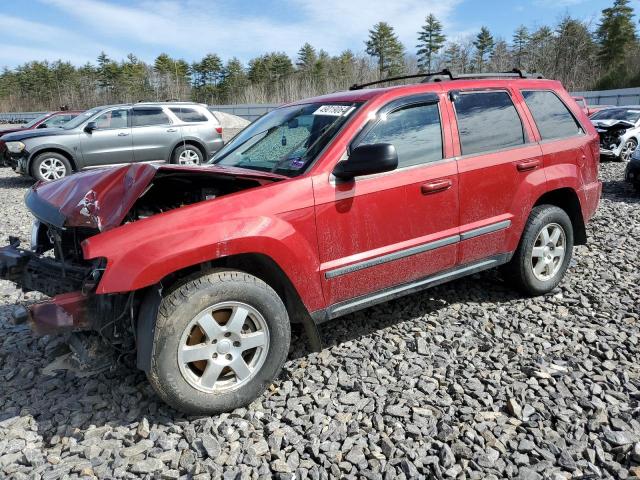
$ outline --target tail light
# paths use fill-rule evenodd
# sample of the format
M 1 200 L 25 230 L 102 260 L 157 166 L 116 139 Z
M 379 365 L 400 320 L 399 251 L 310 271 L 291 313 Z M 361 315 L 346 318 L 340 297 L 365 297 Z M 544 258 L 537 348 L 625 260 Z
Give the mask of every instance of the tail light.
M 222 135 L 223 131 L 222 127 L 216 127 L 215 129 L 218 134 Z

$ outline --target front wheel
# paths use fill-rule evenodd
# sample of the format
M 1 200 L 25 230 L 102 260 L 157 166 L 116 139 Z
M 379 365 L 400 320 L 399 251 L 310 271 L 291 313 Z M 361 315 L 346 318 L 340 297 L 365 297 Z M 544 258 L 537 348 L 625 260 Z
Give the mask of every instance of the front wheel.
M 524 229 L 520 243 L 511 261 L 504 269 L 506 275 L 520 290 L 529 295 L 540 295 L 550 292 L 560 283 L 570 263 L 574 243 L 572 223 L 565 211 L 555 206 L 549 205 L 542 205 L 534 208 L 531 213 Z
M 147 376 L 155 390 L 165 402 L 184 412 L 192 414 L 216 414 L 245 406 L 259 396 L 278 375 L 288 354 L 290 341 L 290 323 L 284 304 L 274 290 L 256 277 L 239 271 L 220 270 L 190 280 L 168 294 L 162 301 L 157 319 L 152 364 Z
M 68 159 L 59 153 L 49 152 L 45 152 L 37 156 L 33 161 L 31 169 L 32 176 L 38 180 L 46 182 L 56 180 L 67 176 L 72 173 L 72 168 Z
M 622 148 L 619 156 L 619 160 L 623 162 L 627 162 L 630 160 L 638 145 L 637 141 L 632 138 L 627 140 L 624 144 Z

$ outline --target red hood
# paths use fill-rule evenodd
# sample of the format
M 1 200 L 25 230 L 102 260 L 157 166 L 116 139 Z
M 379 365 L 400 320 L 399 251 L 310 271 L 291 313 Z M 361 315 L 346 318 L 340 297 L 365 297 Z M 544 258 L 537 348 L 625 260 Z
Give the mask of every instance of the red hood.
M 98 228 L 102 232 L 119 226 L 136 201 L 144 192 L 158 173 L 167 171 L 184 172 L 197 175 L 209 175 L 220 177 L 253 179 L 265 184 L 286 178 L 279 175 L 235 168 L 217 167 L 188 167 L 169 165 L 156 165 L 140 163 L 127 165 L 120 167 L 91 170 L 83 172 L 49 183 L 40 182 L 34 185 L 28 195 L 27 204 L 33 210 L 39 210 L 58 220 L 49 223 L 64 223 L 61 226 Z M 39 212 L 33 211 L 38 216 Z

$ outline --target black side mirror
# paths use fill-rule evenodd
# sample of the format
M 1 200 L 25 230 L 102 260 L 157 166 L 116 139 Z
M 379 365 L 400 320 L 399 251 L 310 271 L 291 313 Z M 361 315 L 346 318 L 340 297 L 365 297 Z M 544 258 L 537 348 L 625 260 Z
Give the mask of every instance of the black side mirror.
M 92 121 L 90 122 L 88 122 L 84 128 L 84 131 L 88 133 L 90 133 L 93 131 L 98 129 L 96 122 Z
M 362 145 L 355 148 L 351 153 L 348 159 L 337 164 L 333 171 L 333 175 L 342 180 L 350 180 L 358 176 L 380 173 L 395 170 L 398 165 L 398 158 L 396 150 L 393 145 L 385 143 L 380 144 Z
M 47 128 L 49 127 L 45 124 L 47 123 L 43 123 L 41 124 L 36 127 L 38 129 Z

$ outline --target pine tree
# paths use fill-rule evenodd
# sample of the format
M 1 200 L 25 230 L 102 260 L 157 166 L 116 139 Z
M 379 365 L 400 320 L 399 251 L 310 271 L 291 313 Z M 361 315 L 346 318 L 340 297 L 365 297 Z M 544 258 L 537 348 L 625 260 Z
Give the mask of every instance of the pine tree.
M 395 75 L 401 74 L 404 68 L 403 64 L 404 48 L 391 26 L 385 22 L 378 22 L 369 32 L 369 39 L 365 42 L 366 48 L 366 53 L 371 56 L 377 58 L 378 62 L 378 72 L 381 79 Z
M 308 43 L 305 43 L 298 52 L 298 56 L 297 60 L 296 65 L 298 69 L 304 72 L 309 72 L 314 69 L 318 57 L 315 50 L 313 46 Z
M 599 56 L 603 65 L 608 68 L 618 65 L 624 60 L 628 52 L 629 47 L 633 45 L 637 39 L 633 17 L 633 9 L 629 4 L 629 0 L 614 0 L 613 6 L 602 11 L 602 18 L 600 23 L 596 32 L 596 37 L 600 46 Z
M 476 49 L 477 61 L 477 67 L 479 71 L 482 71 L 483 66 L 485 62 L 485 56 L 490 55 L 493 50 L 494 46 L 494 41 L 493 37 L 487 27 L 483 26 L 480 31 L 473 43 Z
M 522 68 L 525 63 L 526 49 L 528 43 L 530 39 L 529 31 L 526 26 L 522 25 L 515 30 L 513 37 L 513 51 L 516 64 L 517 68 Z
M 418 43 L 417 47 L 418 61 L 418 65 L 421 72 L 426 71 L 431 71 L 432 61 L 433 55 L 438 53 L 442 48 L 446 40 L 446 36 L 442 34 L 442 25 L 433 14 L 429 14 L 426 18 L 425 23 L 418 35 Z

